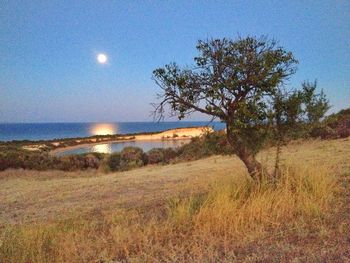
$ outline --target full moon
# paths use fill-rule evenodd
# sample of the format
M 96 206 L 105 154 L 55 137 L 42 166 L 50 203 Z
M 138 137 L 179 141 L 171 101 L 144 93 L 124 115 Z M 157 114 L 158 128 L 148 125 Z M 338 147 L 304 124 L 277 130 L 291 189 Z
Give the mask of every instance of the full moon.
M 101 53 L 97 55 L 97 59 L 98 63 L 103 64 L 105 64 L 106 63 L 108 59 L 106 55 L 106 54 Z

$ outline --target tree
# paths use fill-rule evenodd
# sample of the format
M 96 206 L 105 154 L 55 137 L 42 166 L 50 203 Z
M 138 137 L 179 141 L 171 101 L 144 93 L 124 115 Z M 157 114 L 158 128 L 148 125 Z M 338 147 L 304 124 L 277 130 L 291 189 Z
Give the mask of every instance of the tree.
M 270 123 L 274 131 L 274 138 L 276 142 L 276 147 L 275 175 L 278 174 L 281 149 L 282 144 L 283 144 L 291 138 L 296 138 L 309 135 L 312 130 L 321 124 L 321 120 L 330 107 L 329 102 L 322 90 L 320 93 L 316 93 L 317 82 L 311 83 L 306 81 L 302 83 L 302 89 L 289 91 L 289 92 L 282 90 L 277 91 L 273 97 L 272 101 L 273 109 L 270 115 Z
M 268 134 L 267 124 L 271 111 L 271 99 L 290 76 L 295 73 L 297 61 L 292 53 L 277 45 L 276 41 L 270 40 L 265 37 L 258 38 L 252 37 L 248 37 L 235 40 L 225 38 L 221 39 L 214 39 L 198 42 L 197 48 L 199 55 L 194 58 L 195 63 L 193 67 L 180 68 L 175 62 L 153 71 L 153 79 L 161 89 L 161 93 L 157 95 L 160 102 L 155 104 L 155 114 L 162 118 L 167 107 L 170 108 L 171 115 L 177 116 L 181 119 L 195 111 L 203 113 L 219 119 L 226 124 L 227 141 L 233 147 L 235 154 L 244 162 L 252 179 L 259 180 L 262 174 L 262 167 L 255 157 Z
M 312 125 L 312 126 L 317 125 L 324 116 L 326 112 L 330 109 L 330 105 L 328 100 L 322 90 L 319 94 L 315 94 L 315 92 L 317 87 L 317 83 L 316 79 L 313 83 L 306 81 L 302 83 L 302 86 L 304 94 L 305 112 L 306 110 L 307 119 L 308 123 Z

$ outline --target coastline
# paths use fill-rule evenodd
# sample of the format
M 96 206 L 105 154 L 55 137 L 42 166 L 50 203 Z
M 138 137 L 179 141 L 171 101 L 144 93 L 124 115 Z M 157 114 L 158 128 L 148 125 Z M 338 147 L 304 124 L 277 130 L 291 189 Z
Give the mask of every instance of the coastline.
M 95 142 L 80 144 L 72 146 L 67 146 L 54 149 L 49 152 L 50 155 L 56 155 L 63 152 L 73 150 L 78 149 L 82 147 L 92 146 L 105 144 L 110 143 L 120 143 L 124 142 L 143 141 L 166 141 L 185 140 L 189 140 L 195 137 L 178 137 L 174 138 L 170 138 L 154 139 L 134 139 L 136 138 L 128 139 L 124 139 L 105 141 Z
M 72 139 L 72 141 L 76 142 L 76 145 L 72 145 L 66 146 L 67 145 L 60 146 L 61 141 L 57 140 L 56 142 L 51 142 L 51 144 L 56 146 L 56 148 L 50 150 L 49 153 L 51 155 L 56 155 L 63 152 L 76 149 L 83 147 L 96 145 L 109 143 L 113 143 L 133 141 L 159 141 L 163 140 L 167 141 L 178 140 L 188 140 L 195 137 L 199 137 L 203 135 L 208 132 L 213 132 L 213 129 L 210 127 L 191 127 L 189 128 L 179 128 L 163 131 L 156 133 L 148 134 L 122 135 L 116 138 L 110 139 L 107 137 L 100 141 L 96 141 L 96 139 L 86 138 L 86 140 L 82 139 Z M 41 145 L 33 145 L 29 146 L 25 146 L 25 150 L 33 151 L 40 150 L 40 147 L 44 147 Z

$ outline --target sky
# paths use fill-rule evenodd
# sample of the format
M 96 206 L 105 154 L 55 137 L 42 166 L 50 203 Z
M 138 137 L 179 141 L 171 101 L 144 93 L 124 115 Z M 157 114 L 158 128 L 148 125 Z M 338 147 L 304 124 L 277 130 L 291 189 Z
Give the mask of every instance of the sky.
M 173 61 L 181 65 L 191 65 L 196 54 L 195 44 L 200 39 L 245 36 L 257 36 L 266 35 L 277 40 L 281 46 L 291 51 L 299 61 L 298 70 L 287 85 L 297 89 L 304 80 L 318 80 L 318 87 L 324 90 L 332 105 L 332 112 L 350 106 L 350 0 L 314 1 L 198 1 L 155 1 L 62 1 L 35 1 L 0 0 L 0 122 L 93 122 L 128 121 L 152 121 L 150 103 L 155 102 L 158 89 L 151 77 L 153 70 Z M 97 64 L 96 55 L 104 52 L 108 57 L 108 64 Z M 195 115 L 189 120 L 206 120 L 205 116 Z

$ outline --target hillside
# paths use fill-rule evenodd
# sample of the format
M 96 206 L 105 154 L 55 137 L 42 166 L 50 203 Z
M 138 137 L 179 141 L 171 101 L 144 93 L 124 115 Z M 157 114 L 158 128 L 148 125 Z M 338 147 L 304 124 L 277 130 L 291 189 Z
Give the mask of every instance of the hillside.
M 161 220 L 177 204 L 176 220 L 180 220 L 180 215 L 185 212 L 176 200 L 190 196 L 196 199 L 219 182 L 230 180 L 240 181 L 245 175 L 244 167 L 236 157 L 213 156 L 209 158 L 191 162 L 162 166 L 150 166 L 130 171 L 107 174 L 92 171 L 78 172 L 43 172 L 16 170 L 8 170 L 0 173 L 0 222 L 1 228 L 0 257 L 9 257 L 23 263 L 29 258 L 35 258 L 37 262 L 65 262 L 69 256 L 70 262 L 95 262 L 96 258 L 109 259 L 114 257 L 118 259 L 134 257 L 142 261 L 152 262 L 165 259 L 177 255 L 178 261 L 189 260 L 188 256 L 179 240 L 163 240 L 165 232 L 175 222 L 156 228 L 152 227 L 153 220 Z M 271 218 L 275 223 L 268 228 L 260 228 L 271 223 L 253 221 L 256 227 L 244 226 L 244 237 L 238 229 L 236 236 L 242 238 L 231 243 L 222 239 L 221 234 L 202 244 L 192 236 L 191 254 L 197 252 L 194 261 L 225 259 L 230 261 L 249 262 L 268 262 L 279 258 L 288 261 L 297 259 L 302 262 L 344 262 L 350 255 L 348 234 L 350 225 L 350 198 L 348 190 L 350 186 L 350 138 L 328 141 L 296 141 L 284 147 L 282 158 L 288 162 L 304 164 L 300 167 L 315 167 L 315 176 L 326 172 L 335 177 L 338 185 L 334 190 L 336 194 L 331 206 L 323 211 L 312 208 L 312 214 L 303 216 L 299 219 L 292 217 L 286 222 L 287 214 L 281 210 L 281 219 Z M 273 164 L 274 148 L 261 153 L 258 158 L 271 168 Z M 124 233 L 112 226 L 124 218 L 128 222 Z M 54 259 L 50 255 L 52 248 L 50 244 L 55 244 L 60 251 L 66 251 L 62 255 L 58 252 Z M 161 250 L 158 242 L 166 242 L 167 250 Z M 119 240 L 124 240 L 125 248 L 118 247 Z M 143 246 L 148 247 L 153 242 L 152 249 L 142 250 Z M 133 242 L 141 242 L 138 248 L 133 246 Z M 147 228 L 141 227 L 141 222 L 145 222 Z M 59 244 L 56 238 L 65 238 Z M 263 208 L 263 203 L 253 209 Z M 316 191 L 330 191 L 322 188 Z M 111 231 L 118 231 L 116 237 Z M 142 234 L 138 231 L 152 231 Z M 182 234 L 185 229 L 178 229 Z M 185 227 L 188 223 L 180 223 Z M 155 216 L 161 219 L 151 219 Z M 216 247 L 210 248 L 210 243 Z M 170 238 L 173 234 L 166 234 Z M 82 251 L 77 254 L 76 249 Z M 218 219 L 217 223 L 224 219 Z
M 346 109 L 344 109 L 325 118 L 320 127 L 317 128 L 312 131 L 311 135 L 315 137 L 319 137 L 324 139 L 337 138 L 342 138 L 349 137 L 350 135 L 350 108 Z

